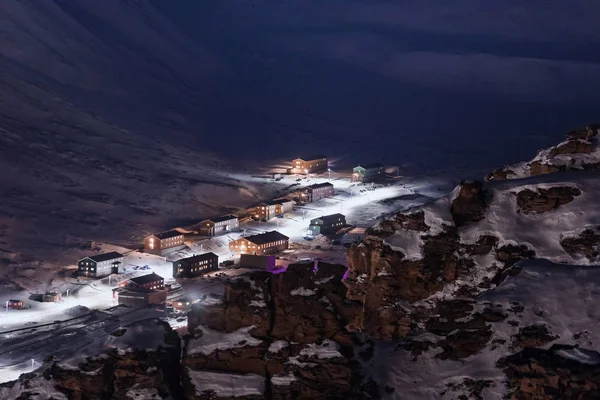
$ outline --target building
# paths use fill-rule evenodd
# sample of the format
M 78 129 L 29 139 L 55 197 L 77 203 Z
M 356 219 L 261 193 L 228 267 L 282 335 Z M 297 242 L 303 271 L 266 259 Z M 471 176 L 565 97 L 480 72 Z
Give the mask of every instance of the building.
M 156 234 L 150 236 L 145 239 L 144 246 L 146 252 L 160 254 L 163 250 L 184 245 L 184 235 L 180 232 L 176 230 L 171 230 L 166 232 Z
M 322 172 L 326 172 L 328 169 L 328 161 L 326 156 L 320 155 L 306 158 L 297 158 L 292 161 L 292 173 L 301 174 L 306 174 Z
M 136 289 L 155 290 L 164 290 L 164 278 L 154 273 L 149 274 L 130 279 L 127 283 L 128 288 Z
M 78 275 L 89 277 L 100 277 L 109 275 L 112 273 L 119 273 L 119 268 L 123 261 L 124 256 L 117 252 L 112 252 L 103 254 L 86 257 L 78 261 Z
M 233 252 L 245 254 L 262 255 L 273 254 L 286 249 L 289 248 L 289 238 L 286 236 L 276 231 L 271 231 L 266 233 L 240 238 L 229 243 L 229 249 Z
M 240 259 L 240 267 L 245 268 L 258 268 L 270 270 L 275 269 L 276 264 L 276 260 L 275 256 L 271 255 L 261 255 L 241 254 Z
M 332 183 L 326 182 L 327 183 L 315 184 L 307 187 L 303 192 L 301 198 L 304 202 L 308 203 L 317 201 L 323 198 L 329 197 L 334 195 L 334 187 Z
M 185 297 L 183 297 L 176 300 L 173 300 L 171 304 L 174 309 L 180 311 L 188 311 L 191 309 L 192 305 L 197 303 L 200 302 L 200 299 L 196 299 L 192 300 L 192 299 Z
M 253 208 L 253 214 L 254 218 L 261 220 L 269 220 L 277 216 L 283 216 L 285 213 L 293 211 L 294 200 L 285 199 L 277 199 L 262 203 L 257 206 Z
M 384 169 L 383 165 L 378 163 L 374 163 L 363 166 L 360 165 L 354 168 L 353 169 L 352 181 L 365 183 L 374 182 L 380 180 L 384 177 Z
M 13 309 L 22 309 L 24 306 L 24 302 L 21 300 L 8 300 L 7 305 L 8 308 Z
M 210 236 L 214 236 L 230 232 L 239 230 L 239 221 L 237 217 L 232 215 L 227 215 L 221 217 L 205 220 L 201 222 L 201 227 L 200 231 L 204 234 Z
M 346 225 L 345 216 L 339 213 L 337 213 L 310 220 L 310 226 L 309 224 L 308 234 L 314 236 L 321 234 L 328 234 L 337 232 L 341 228 Z
M 129 288 L 118 288 L 113 290 L 113 296 L 118 299 L 118 304 L 136 308 L 145 307 L 152 304 L 161 304 L 166 302 L 167 296 L 167 290 L 152 290 Z
M 188 278 L 201 275 L 209 272 L 218 270 L 218 256 L 211 252 L 194 256 L 178 260 L 173 263 L 173 278 L 184 277 Z
M 61 293 L 49 291 L 44 294 L 43 293 L 42 300 L 44 302 L 61 302 L 62 300 L 62 295 Z

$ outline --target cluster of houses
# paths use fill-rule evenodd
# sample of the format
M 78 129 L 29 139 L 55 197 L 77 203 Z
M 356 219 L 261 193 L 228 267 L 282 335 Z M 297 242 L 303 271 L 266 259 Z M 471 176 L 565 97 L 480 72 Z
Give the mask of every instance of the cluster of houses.
M 229 242 L 229 251 L 240 255 L 240 266 L 263 264 L 267 268 L 275 263 L 272 255 L 289 248 L 289 237 L 275 230 L 250 236 L 244 236 Z M 112 292 L 120 304 L 137 307 L 165 302 L 167 297 L 167 289 L 162 276 L 152 273 L 121 282 Z M 78 272 L 80 276 L 97 278 L 121 273 L 124 256 L 116 251 L 82 258 L 78 263 Z M 172 263 L 173 278 L 191 278 L 218 270 L 219 260 L 216 254 L 209 252 L 177 260 Z M 144 251 L 153 254 L 164 255 L 168 251 L 184 246 L 184 234 L 176 229 L 148 236 L 144 241 Z M 295 201 L 284 198 L 280 198 L 261 203 L 249 209 L 250 216 L 255 219 L 264 221 L 283 216 L 292 210 Z M 200 221 L 198 233 L 211 237 L 239 231 L 240 227 L 239 217 L 232 215 L 227 215 Z M 346 226 L 346 220 L 343 214 L 335 213 L 310 220 L 306 235 L 312 236 L 335 233 Z M 318 156 L 293 160 L 289 173 L 308 174 L 328 171 L 328 161 L 326 156 Z M 334 195 L 334 184 L 327 182 L 311 185 L 300 190 L 296 199 L 301 203 L 311 203 Z M 384 174 L 383 164 L 369 164 L 363 166 L 359 165 L 353 169 L 352 182 L 373 182 L 382 178 Z M 363 237 L 365 231 L 356 231 L 354 237 Z M 189 301 L 179 301 L 181 307 L 185 306 Z M 22 307 L 22 304 L 10 304 L 13 308 Z

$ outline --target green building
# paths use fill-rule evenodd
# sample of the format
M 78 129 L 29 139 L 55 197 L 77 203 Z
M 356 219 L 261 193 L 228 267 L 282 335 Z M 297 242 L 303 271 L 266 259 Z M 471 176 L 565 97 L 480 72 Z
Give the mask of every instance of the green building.
M 365 183 L 374 182 L 380 180 L 384 177 L 384 169 L 383 165 L 378 163 L 368 164 L 363 166 L 359 165 L 353 169 L 352 181 Z

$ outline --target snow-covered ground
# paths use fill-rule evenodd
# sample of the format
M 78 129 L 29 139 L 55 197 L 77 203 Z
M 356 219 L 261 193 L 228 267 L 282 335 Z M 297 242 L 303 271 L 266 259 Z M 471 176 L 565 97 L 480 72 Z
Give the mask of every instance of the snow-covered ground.
M 96 316 L 88 316 L 93 310 L 107 310 L 104 315 L 114 315 L 116 302 L 112 295 L 112 290 L 120 280 L 154 272 L 164 277 L 167 283 L 172 282 L 172 260 L 210 251 L 218 255 L 221 261 L 235 258 L 228 249 L 228 242 L 241 235 L 244 231 L 213 238 L 191 237 L 186 240 L 186 246 L 163 257 L 139 252 L 128 247 L 107 243 L 98 243 L 101 252 L 118 251 L 125 255 L 122 275 L 96 279 L 72 277 L 79 259 L 97 252 L 82 249 L 83 238 L 70 238 L 61 256 L 62 262 L 16 261 L 9 265 L 18 273 L 10 279 L 27 290 L 5 286 L 0 296 L 1 305 L 10 299 L 24 300 L 27 309 L 0 312 L 0 332 L 21 329 L 17 334 L 28 335 L 33 342 L 42 333 L 46 344 L 32 346 L 14 353 L 9 351 L 2 354 L 3 381 L 14 379 L 22 372 L 28 372 L 33 367 L 25 362 L 31 359 L 38 360 L 51 353 L 60 358 L 61 348 L 66 353 L 94 339 L 91 335 L 72 342 L 64 341 L 57 347 L 48 347 L 68 334 L 85 330 L 85 324 L 94 323 Z M 335 172 L 318 176 L 284 176 L 278 181 L 265 174 L 224 174 L 228 180 L 235 181 L 240 188 L 253 188 L 253 193 L 264 193 L 259 197 L 254 194 L 242 193 L 236 203 L 244 208 L 270 198 L 275 198 L 302 187 L 331 180 L 335 187 L 335 196 L 296 208 L 283 218 L 276 218 L 266 222 L 247 222 L 241 227 L 248 234 L 277 230 L 290 237 L 293 248 L 281 253 L 277 264 L 284 266 L 297 260 L 308 259 L 345 263 L 345 249 L 341 246 L 332 246 L 322 237 L 309 242 L 303 238 L 311 219 L 332 213 L 343 212 L 349 224 L 365 227 L 373 224 L 383 215 L 430 201 L 450 190 L 457 182 L 457 177 L 452 174 L 436 177 L 396 178 L 385 184 L 365 185 L 350 182 L 349 174 Z M 197 298 L 210 293 L 222 294 L 224 276 L 217 275 L 236 276 L 245 273 L 248 269 L 228 269 L 199 278 L 180 280 L 181 289 L 169 298 L 184 296 Z M 43 303 L 29 299 L 31 293 L 44 293 L 48 288 L 63 293 L 63 302 Z M 74 321 L 71 326 L 53 325 L 31 332 L 22 329 L 78 317 L 83 316 L 81 320 Z M 171 317 L 168 321 L 176 329 L 183 328 L 183 322 Z M 141 319 L 147 318 L 154 312 L 151 308 L 147 313 L 142 312 L 132 313 Z M 222 196 L 231 197 L 232 193 L 214 193 L 213 202 Z M 11 335 L 3 335 L 0 342 L 7 343 Z M 149 268 L 140 270 L 144 265 Z

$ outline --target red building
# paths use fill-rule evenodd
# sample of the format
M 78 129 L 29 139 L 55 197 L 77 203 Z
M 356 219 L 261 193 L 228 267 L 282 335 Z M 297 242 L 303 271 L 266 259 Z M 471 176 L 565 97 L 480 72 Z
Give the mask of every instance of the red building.
M 131 279 L 127 285 L 127 287 L 134 288 L 144 289 L 149 290 L 164 290 L 164 278 L 154 273 L 149 274 L 134 278 Z
M 22 300 L 8 300 L 8 302 L 7 307 L 13 309 L 22 309 L 24 306 L 24 304 Z

